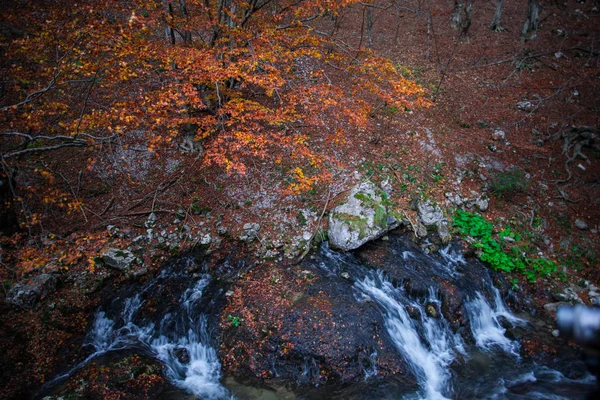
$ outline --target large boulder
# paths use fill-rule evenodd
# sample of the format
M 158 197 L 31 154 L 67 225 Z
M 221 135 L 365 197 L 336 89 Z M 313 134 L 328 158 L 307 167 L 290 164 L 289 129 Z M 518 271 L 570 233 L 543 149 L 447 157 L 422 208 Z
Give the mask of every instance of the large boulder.
M 380 237 L 390 230 L 398 227 L 400 223 L 396 217 L 390 215 L 387 205 L 387 193 L 377 188 L 372 182 L 366 181 L 354 187 L 344 202 L 338 206 L 330 213 L 328 234 L 330 247 L 345 251 L 356 249 L 369 241 Z
M 32 308 L 40 298 L 44 297 L 56 290 L 56 286 L 57 280 L 55 276 L 51 274 L 42 274 L 33 278 L 26 282 L 18 282 L 9 292 L 6 301 L 10 303 L 26 309 Z

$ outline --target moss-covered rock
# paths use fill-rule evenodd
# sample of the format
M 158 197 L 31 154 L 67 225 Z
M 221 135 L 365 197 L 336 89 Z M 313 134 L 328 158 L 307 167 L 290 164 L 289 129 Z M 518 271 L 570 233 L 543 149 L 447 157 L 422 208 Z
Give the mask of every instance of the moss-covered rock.
M 379 238 L 388 231 L 399 226 L 399 221 L 388 209 L 389 200 L 386 193 L 379 189 L 371 182 L 364 182 L 353 188 L 345 202 L 336 207 L 330 215 L 328 236 L 331 247 L 345 251 L 356 249 L 367 242 Z

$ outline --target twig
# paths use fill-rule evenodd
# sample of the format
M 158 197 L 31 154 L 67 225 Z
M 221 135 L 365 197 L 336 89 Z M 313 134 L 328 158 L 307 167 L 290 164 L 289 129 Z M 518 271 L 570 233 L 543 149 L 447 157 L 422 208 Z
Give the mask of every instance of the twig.
M 100 217 L 104 215 L 109 209 L 112 205 L 115 199 L 113 196 L 109 201 L 107 205 L 103 210 L 98 216 Z
M 152 213 L 162 213 L 177 214 L 177 212 L 170 210 L 149 210 L 145 211 L 135 212 L 132 213 L 120 214 L 117 216 L 122 217 L 138 216 L 143 215 L 148 215 Z
M 79 203 L 79 199 L 75 192 L 74 188 L 66 178 L 61 172 L 57 172 L 61 177 L 67 184 L 73 196 L 75 201 Z M 78 203 L 78 207 L 81 211 L 85 221 L 87 223 L 89 222 L 86 215 L 84 210 L 80 203 L 79 205 Z

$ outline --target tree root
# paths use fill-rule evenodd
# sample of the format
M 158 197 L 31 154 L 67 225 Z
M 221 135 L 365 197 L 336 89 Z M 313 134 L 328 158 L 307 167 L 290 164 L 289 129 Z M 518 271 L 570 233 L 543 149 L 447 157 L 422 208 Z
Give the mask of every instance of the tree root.
M 562 153 L 568 157 L 565 163 L 565 169 L 567 173 L 567 177 L 566 178 L 553 181 L 555 183 L 567 183 L 572 177 L 572 173 L 569 167 L 572 162 L 579 157 L 589 164 L 591 163 L 588 156 L 583 153 L 584 147 L 590 147 L 600 151 L 600 143 L 596 140 L 597 136 L 597 132 L 592 128 L 583 126 L 581 127 L 574 127 L 567 133 L 563 133 L 560 137 L 564 140 Z

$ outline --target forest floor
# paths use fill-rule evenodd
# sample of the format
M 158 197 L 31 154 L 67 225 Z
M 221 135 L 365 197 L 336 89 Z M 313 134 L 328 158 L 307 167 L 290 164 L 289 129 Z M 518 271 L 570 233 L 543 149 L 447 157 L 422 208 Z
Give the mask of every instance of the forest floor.
M 600 125 L 600 6 L 597 1 L 579 2 L 572 0 L 544 4 L 540 29 L 531 40 L 521 41 L 520 33 L 527 2 L 506 1 L 502 18 L 503 32 L 489 30 L 494 8 L 493 3 L 475 4 L 472 24 L 466 33 L 450 28 L 451 2 L 407 1 L 388 9 L 373 8 L 372 39 L 367 36 L 364 6 L 353 5 L 335 21 L 322 21 L 322 30 L 337 28 L 337 40 L 350 48 L 370 46 L 402 67 L 405 75 L 428 89 L 431 107 L 411 110 L 380 109 L 372 115 L 371 128 L 361 133 L 349 128 L 341 145 L 316 141 L 320 153 L 337 161 L 328 181 L 318 182 L 310 193 L 290 194 L 283 173 L 269 160 L 251 160 L 245 176 L 229 175 L 215 167 L 202 167 L 195 154 L 184 154 L 175 149 L 147 153 L 143 134 L 131 135 L 108 147 L 91 168 L 85 169 L 88 154 L 61 150 L 42 158 L 47 168 L 62 177 L 63 192 L 80 194 L 84 205 L 66 213 L 65 209 L 48 207 L 43 212 L 43 232 L 32 239 L 26 232 L 1 238 L 2 276 L 6 291 L 16 282 L 46 271 L 60 274 L 59 289 L 33 310 L 21 310 L 2 302 L 2 333 L 0 340 L 2 398 L 18 396 L 26 385 L 37 385 L 50 377 L 60 350 L 86 331 L 88 316 L 101 300 L 100 292 L 85 288 L 113 277 L 114 286 L 135 278 L 123 276 L 94 262 L 107 247 L 134 248 L 145 269 L 138 272 L 143 280 L 160 268 L 168 258 L 199 243 L 216 247 L 241 235 L 245 223 L 259 223 L 258 240 L 245 245 L 249 253 L 284 263 L 297 259 L 313 234 L 326 227 L 326 213 L 357 183 L 365 179 L 392 182 L 396 206 L 416 218 L 409 204 L 414 198 L 424 196 L 449 207 L 448 195 L 490 194 L 490 208 L 483 215 L 498 227 L 509 226 L 527 237 L 527 252 L 556 260 L 570 285 L 584 279 L 599 283 L 600 163 L 597 132 Z M 529 285 L 523 277 L 516 277 L 529 293 L 548 294 L 547 288 L 562 284 L 553 277 Z M 163 236 L 160 242 L 146 240 L 149 214 L 155 213 L 154 236 Z M 576 227 L 575 220 L 584 221 L 586 229 Z M 584 132 L 596 132 L 594 139 L 587 139 Z

